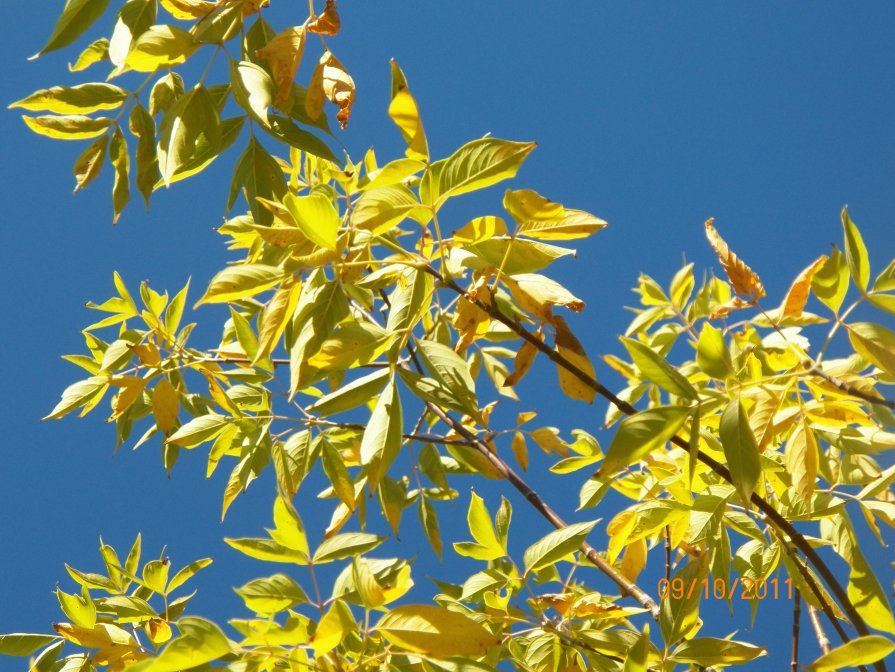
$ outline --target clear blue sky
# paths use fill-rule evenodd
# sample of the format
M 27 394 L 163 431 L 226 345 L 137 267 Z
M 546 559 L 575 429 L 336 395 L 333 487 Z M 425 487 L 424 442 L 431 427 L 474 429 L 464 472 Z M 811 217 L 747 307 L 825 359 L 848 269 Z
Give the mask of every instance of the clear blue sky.
M 532 1 L 444 2 L 342 0 L 344 32 L 331 46 L 358 82 L 358 102 L 348 131 L 338 136 L 356 159 L 372 144 L 382 159 L 398 156 L 400 138 L 386 115 L 390 56 L 398 59 L 419 102 L 433 154 L 439 156 L 482 134 L 540 143 L 516 181 L 568 206 L 589 210 L 611 222 L 609 228 L 580 246 L 579 258 L 562 266 L 558 277 L 589 305 L 573 323 L 591 357 L 620 350 L 615 338 L 630 318 L 622 309 L 641 271 L 666 284 L 685 256 L 702 269 L 713 263 L 701 226 L 710 215 L 739 255 L 761 274 L 773 306 L 801 268 L 842 238 L 837 213 L 846 202 L 863 233 L 877 270 L 895 255 L 895 85 L 895 4 L 884 1 L 788 3 L 630 2 L 545 3 Z M 52 590 L 57 579 L 69 588 L 62 563 L 97 570 L 99 534 L 124 552 L 140 530 L 148 553 L 168 543 L 168 552 L 180 566 L 207 553 L 215 558 L 194 604 L 197 612 L 220 618 L 245 614 L 229 587 L 276 570 L 243 561 L 219 541 L 222 536 L 257 536 L 270 519 L 270 481 L 257 484 L 236 503 L 224 525 L 217 524 L 224 474 L 206 483 L 201 455 L 186 456 L 168 481 L 161 468 L 157 444 L 113 457 L 114 431 L 100 417 L 38 424 L 79 371 L 58 357 L 83 349 L 79 330 L 91 320 L 83 301 L 108 297 L 115 268 L 133 285 L 146 278 L 158 289 L 177 290 L 190 274 L 197 292 L 229 257 L 212 228 L 220 223 L 235 151 L 200 176 L 156 195 L 149 215 L 134 201 L 116 228 L 111 227 L 109 171 L 85 192 L 72 196 L 71 166 L 82 145 L 39 138 L 25 128 L 15 110 L 5 112 L 0 177 L 4 208 L 0 274 L 5 300 L 0 345 L 5 364 L 0 386 L 4 457 L 0 471 L 0 569 L 4 578 L 0 631 L 45 631 L 60 617 Z M 42 45 L 63 2 L 54 0 L 38 10 L 7 12 L 2 30 L 2 99 L 8 103 L 40 87 L 75 82 L 64 67 L 76 52 L 58 52 L 30 63 L 24 60 Z M 527 397 L 519 409 L 540 408 L 546 424 L 595 429 L 604 413 L 538 393 L 556 375 L 544 366 L 524 388 Z M 781 669 L 786 661 L 790 605 L 766 603 L 759 608 L 759 627 L 778 654 L 751 669 Z M 408 511 L 404 544 L 394 552 L 420 555 L 417 583 L 428 573 L 447 573 L 417 539 L 415 517 Z M 579 481 L 560 487 L 539 481 L 560 510 L 573 511 Z M 468 498 L 465 492 L 443 523 L 448 533 L 462 522 Z M 295 3 L 272 0 L 271 21 L 283 26 Z M 500 189 L 495 189 L 477 212 L 499 213 Z M 705 632 L 721 637 L 745 622 L 740 619 Z M 516 525 L 531 517 L 516 499 Z M 870 551 L 883 568 L 890 549 Z M 803 622 L 805 650 L 817 650 Z M 658 573 L 660 557 L 651 555 L 650 567 Z

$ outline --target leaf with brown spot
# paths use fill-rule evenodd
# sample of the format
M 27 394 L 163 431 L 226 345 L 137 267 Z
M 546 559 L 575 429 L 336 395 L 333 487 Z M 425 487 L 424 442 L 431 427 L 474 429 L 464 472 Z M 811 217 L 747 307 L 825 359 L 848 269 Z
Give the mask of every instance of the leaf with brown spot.
M 303 27 L 293 26 L 282 31 L 269 41 L 266 46 L 256 52 L 257 57 L 268 62 L 271 68 L 277 89 L 276 103 L 279 104 L 287 100 L 292 90 L 295 74 L 301 61 L 304 49 L 305 39 L 305 31 Z
M 713 217 L 705 222 L 706 234 L 710 244 L 716 253 L 735 291 L 740 294 L 752 297 L 753 301 L 765 296 L 766 292 L 762 283 L 757 274 L 731 251 L 729 247 L 713 226 Z
M 718 318 L 725 317 L 732 311 L 747 308 L 753 306 L 753 303 L 745 300 L 740 297 L 734 297 L 725 304 L 721 306 L 708 316 L 710 321 Z
M 312 20 L 307 27 L 308 32 L 329 36 L 334 36 L 338 34 L 341 26 L 340 18 L 337 11 L 335 0 L 326 0 L 325 8 L 323 13 Z
M 812 279 L 817 272 L 822 268 L 828 259 L 828 255 L 822 255 L 800 273 L 795 280 L 789 290 L 781 306 L 781 311 L 782 317 L 788 317 L 792 316 L 797 317 L 801 315 L 808 299 Z

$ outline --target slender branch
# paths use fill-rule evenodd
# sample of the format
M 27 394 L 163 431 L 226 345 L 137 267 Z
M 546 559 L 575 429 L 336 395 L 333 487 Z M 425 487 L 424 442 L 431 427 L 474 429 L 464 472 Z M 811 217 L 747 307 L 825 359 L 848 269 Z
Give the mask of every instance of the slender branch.
M 493 452 L 468 429 L 433 403 L 427 402 L 428 409 L 456 432 L 471 442 L 476 450 L 490 461 L 506 480 L 510 482 L 540 514 L 557 529 L 568 527 L 566 523 L 509 465 Z M 587 559 L 619 586 L 623 593 L 632 596 L 644 608 L 650 611 L 654 619 L 658 620 L 659 608 L 655 601 L 633 582 L 624 577 L 600 555 L 598 551 L 587 543 L 583 543 L 581 549 Z
M 895 409 L 895 400 L 891 400 L 881 397 L 877 397 L 861 391 L 843 381 L 837 379 L 821 370 L 817 364 L 806 371 L 808 374 L 816 376 L 824 380 L 846 394 L 863 400 L 872 404 L 878 404 L 891 409 Z
M 506 326 L 519 336 L 533 345 L 558 366 L 562 367 L 626 414 L 632 415 L 638 412 L 634 406 L 622 400 L 592 377 L 540 340 L 514 320 L 506 316 L 494 305 L 487 304 L 466 294 L 465 290 L 452 279 L 446 279 L 435 269 L 428 265 L 423 268 L 444 286 L 463 295 L 475 305 Z M 800 532 L 770 504 L 754 492 L 751 497 L 751 502 L 802 551 L 827 584 L 860 635 L 868 635 L 869 631 L 865 622 L 832 572 Z M 728 469 L 702 451 L 697 452 L 698 459 L 729 483 L 733 482 Z M 675 435 L 670 441 L 689 452 L 690 448 L 689 442 Z M 876 669 L 880 672 L 886 671 L 885 663 L 875 663 Z
M 664 539 L 665 561 L 665 577 L 666 581 L 670 581 L 671 569 L 671 543 L 670 528 L 667 524 L 664 529 Z
M 823 654 L 829 653 L 831 650 L 831 645 L 830 641 L 827 637 L 820 619 L 817 609 L 809 604 L 807 608 L 808 614 L 818 643 Z
M 801 599 L 800 594 L 797 590 L 794 595 L 793 616 L 792 636 L 791 659 L 790 668 L 792 672 L 798 672 L 799 644 L 800 627 L 801 605 Z

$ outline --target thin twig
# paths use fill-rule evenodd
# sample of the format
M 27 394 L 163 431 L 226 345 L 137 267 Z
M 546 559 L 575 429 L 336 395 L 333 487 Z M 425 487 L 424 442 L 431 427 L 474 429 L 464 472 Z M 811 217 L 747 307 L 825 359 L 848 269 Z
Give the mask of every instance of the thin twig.
M 830 641 L 827 637 L 820 619 L 817 609 L 809 604 L 807 608 L 808 614 L 818 643 L 823 654 L 828 654 L 831 650 L 831 645 Z
M 821 370 L 816 364 L 807 371 L 808 374 L 817 376 L 848 395 L 861 399 L 872 404 L 878 404 L 891 409 L 895 409 L 895 400 L 891 400 L 881 397 L 875 397 L 857 389 L 845 382 L 837 379 Z
M 793 609 L 792 643 L 791 652 L 791 661 L 790 666 L 791 672 L 798 672 L 799 646 L 801 606 L 801 599 L 799 591 L 795 591 Z

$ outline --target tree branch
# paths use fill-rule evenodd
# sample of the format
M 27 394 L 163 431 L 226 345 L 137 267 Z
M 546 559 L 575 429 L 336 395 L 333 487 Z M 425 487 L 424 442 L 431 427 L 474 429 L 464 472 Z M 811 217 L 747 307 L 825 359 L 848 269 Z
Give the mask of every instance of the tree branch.
M 791 672 L 798 672 L 799 644 L 800 627 L 801 605 L 801 599 L 799 591 L 795 591 L 794 598 L 792 635 L 791 658 L 790 668 Z
M 503 314 L 496 306 L 488 304 L 468 295 L 463 288 L 452 279 L 446 279 L 438 270 L 427 264 L 424 269 L 444 286 L 464 296 L 475 305 L 535 347 L 557 365 L 562 367 L 626 414 L 631 415 L 638 413 L 636 408 L 622 400 L 592 377 L 577 367 L 514 320 Z M 870 634 L 865 622 L 832 572 L 807 541 L 792 524 L 777 512 L 772 505 L 754 492 L 751 497 L 751 502 L 766 515 L 769 521 L 782 532 L 802 551 L 830 588 L 860 635 Z M 698 459 L 729 483 L 733 480 L 728 469 L 702 451 L 697 451 Z M 690 450 L 689 442 L 675 435 L 671 440 L 676 445 L 686 450 Z M 885 663 L 879 662 L 874 665 L 878 672 L 886 672 Z
M 814 375 L 822 379 L 848 395 L 861 399 L 869 403 L 881 405 L 891 409 L 895 409 L 895 401 L 881 397 L 875 397 L 859 390 L 845 382 L 837 379 L 821 370 L 817 364 L 806 370 L 808 374 Z
M 818 643 L 823 654 L 829 653 L 831 650 L 831 644 L 825 632 L 816 608 L 809 604 L 807 608 L 808 614 Z

